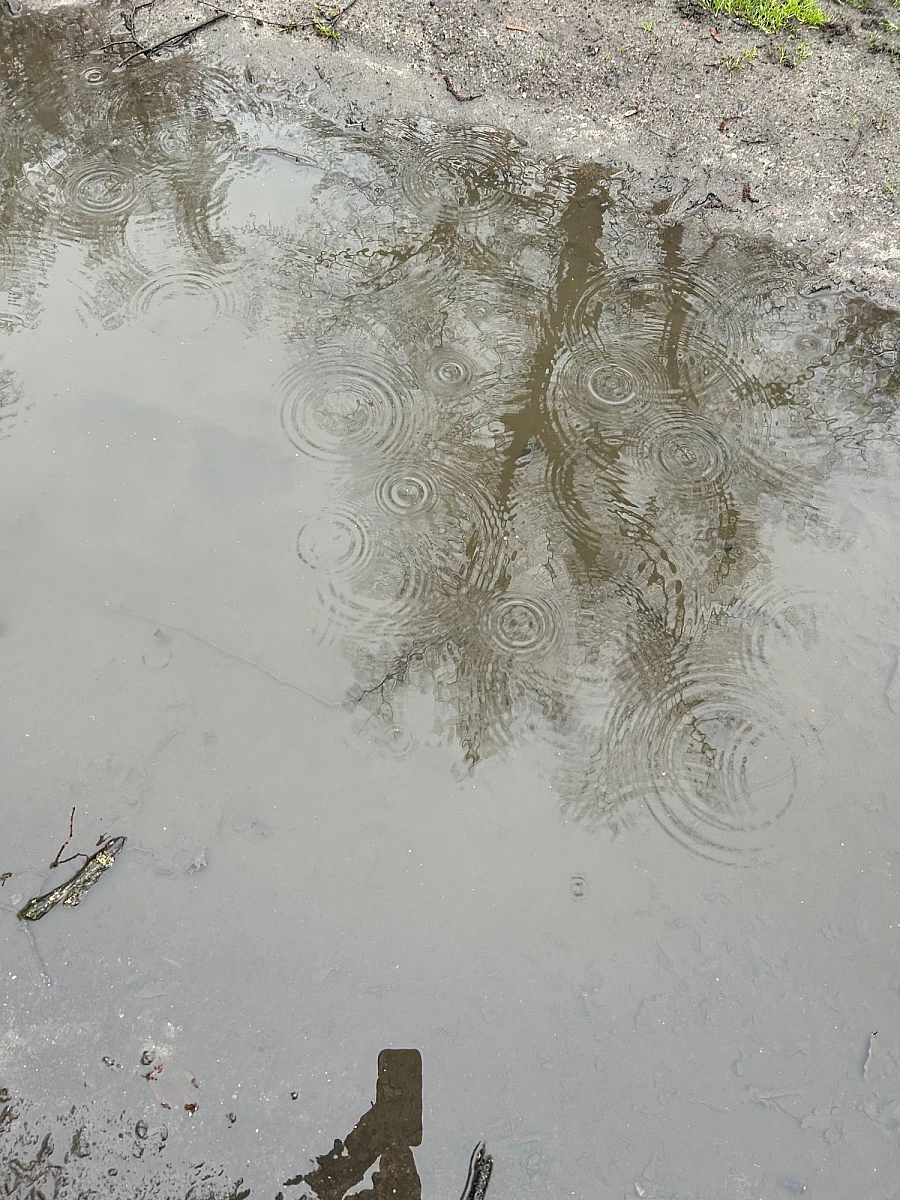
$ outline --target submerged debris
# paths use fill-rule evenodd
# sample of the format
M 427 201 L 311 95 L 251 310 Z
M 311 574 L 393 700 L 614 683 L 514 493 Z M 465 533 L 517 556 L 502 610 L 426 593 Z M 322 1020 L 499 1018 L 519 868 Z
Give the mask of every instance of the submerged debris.
M 126 841 L 126 837 L 116 837 L 106 841 L 97 853 L 90 857 L 74 876 L 65 883 L 48 893 L 30 900 L 18 914 L 22 920 L 39 920 L 54 907 L 61 902 L 68 906 L 76 906 L 89 888 L 94 885 L 104 872 L 112 866 L 116 856 L 124 846 Z
M 486 1146 L 484 1140 L 475 1147 L 470 1161 L 469 1172 L 461 1200 L 484 1200 L 487 1190 L 493 1167 L 492 1157 L 486 1153 Z

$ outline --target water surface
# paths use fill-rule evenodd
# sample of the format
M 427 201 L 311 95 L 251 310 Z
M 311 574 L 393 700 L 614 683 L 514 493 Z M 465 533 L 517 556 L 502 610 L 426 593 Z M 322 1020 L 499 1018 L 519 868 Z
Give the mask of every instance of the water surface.
M 0 1134 L 39 1181 L 55 1163 L 67 1185 L 214 1195 L 224 1176 L 269 1197 L 349 1133 L 384 1085 L 384 1049 L 421 1052 L 422 1137 L 404 1132 L 409 1196 L 459 1195 L 472 1147 L 483 1136 L 495 1161 L 491 1197 L 850 1195 L 881 1200 L 898 1173 L 897 768 L 900 481 L 900 316 L 826 284 L 796 249 L 710 234 L 699 213 L 680 226 L 639 202 L 609 168 L 541 158 L 500 130 L 398 122 L 377 132 L 333 126 L 295 96 L 178 58 L 116 69 L 101 26 L 71 13 L 4 20 L 0 48 L 0 751 L 4 784 L 2 856 L 0 1076 L 21 1112 Z M 76 910 L 56 910 L 27 934 L 14 909 L 64 877 L 48 870 L 75 807 L 73 849 L 91 853 L 98 836 L 128 836 L 128 850 Z

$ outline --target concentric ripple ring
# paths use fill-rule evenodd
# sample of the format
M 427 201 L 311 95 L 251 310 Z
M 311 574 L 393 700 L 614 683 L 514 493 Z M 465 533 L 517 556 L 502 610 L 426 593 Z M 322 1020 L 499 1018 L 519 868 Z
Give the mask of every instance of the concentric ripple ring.
M 489 608 L 485 620 L 486 631 L 493 644 L 501 651 L 518 656 L 529 656 L 548 653 L 557 644 L 560 633 L 560 620 L 553 608 L 545 599 L 526 596 L 506 596 Z
M 280 380 L 281 419 L 286 435 L 297 449 L 315 458 L 334 461 L 351 457 L 370 457 L 396 453 L 410 437 L 413 407 L 407 398 L 408 386 L 399 369 L 373 354 L 356 353 L 334 346 L 291 368 Z
M 375 499 L 381 509 L 390 515 L 406 517 L 419 515 L 430 511 L 434 508 L 437 498 L 437 484 L 429 472 L 417 469 L 392 468 L 379 478 L 375 487 Z
M 371 559 L 372 553 L 371 536 L 356 514 L 346 507 L 310 514 L 302 524 L 296 538 L 296 551 L 301 561 L 312 569 L 347 574 L 363 570 Z
M 101 218 L 111 220 L 126 216 L 136 201 L 136 186 L 134 178 L 123 169 L 114 165 L 93 164 L 74 174 L 67 182 L 68 217 L 72 225 Z
M 499 214 L 511 206 L 521 173 L 521 166 L 512 138 L 495 130 L 477 127 L 461 131 L 450 130 L 443 135 L 416 142 L 400 157 L 399 188 L 413 207 L 423 213 L 448 219 L 473 218 Z

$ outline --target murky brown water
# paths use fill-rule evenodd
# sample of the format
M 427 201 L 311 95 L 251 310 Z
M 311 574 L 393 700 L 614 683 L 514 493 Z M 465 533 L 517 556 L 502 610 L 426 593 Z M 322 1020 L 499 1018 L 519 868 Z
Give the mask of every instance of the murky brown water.
M 483 1137 L 495 1162 L 490 1197 L 889 1197 L 900 1178 L 897 737 L 900 712 L 900 316 L 824 286 L 795 251 L 709 235 L 699 214 L 680 227 L 639 205 L 611 172 L 542 158 L 486 128 L 334 128 L 289 95 L 174 59 L 113 71 L 98 25 L 70 13 L 0 21 L 0 755 L 2 778 L 0 1079 L 18 1121 L 0 1116 L 0 1160 L 17 1198 L 36 1180 L 64 1195 L 223 1195 L 222 1173 L 269 1197 L 352 1130 L 378 1093 L 375 1114 L 347 1143 L 366 1172 L 377 1154 L 405 1197 L 460 1194 L 472 1148 Z M 73 849 L 92 853 L 99 836 L 128 836 L 126 851 L 78 909 L 56 909 L 28 933 L 14 911 L 74 868 L 47 871 L 75 807 Z M 338 1200 L 363 1174 L 320 1157 L 317 1195 Z

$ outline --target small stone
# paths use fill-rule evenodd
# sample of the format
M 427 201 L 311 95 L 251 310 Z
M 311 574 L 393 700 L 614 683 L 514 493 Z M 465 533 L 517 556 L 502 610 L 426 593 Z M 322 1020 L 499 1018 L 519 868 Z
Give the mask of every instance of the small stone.
M 192 874 L 204 869 L 208 866 L 208 862 L 206 848 L 204 847 L 196 856 L 187 868 L 187 873 Z

